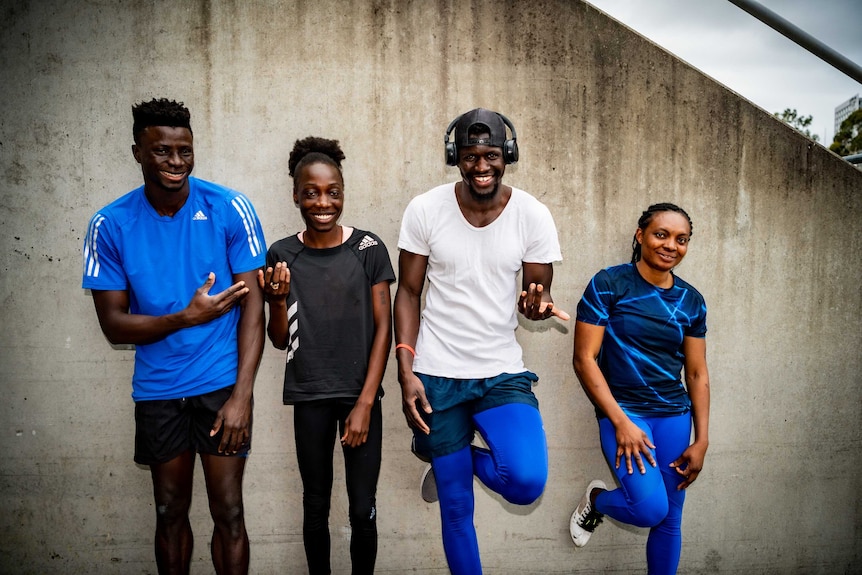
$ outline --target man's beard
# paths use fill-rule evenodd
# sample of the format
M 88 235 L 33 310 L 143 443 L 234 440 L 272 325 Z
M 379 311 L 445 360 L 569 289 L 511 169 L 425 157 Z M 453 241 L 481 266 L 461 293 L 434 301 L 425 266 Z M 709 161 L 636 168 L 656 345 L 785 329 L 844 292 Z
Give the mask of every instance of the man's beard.
M 492 192 L 483 194 L 477 193 L 469 180 L 463 178 L 463 182 L 473 200 L 479 202 L 489 202 L 495 199 L 499 192 L 501 183 L 499 179 L 497 179 Z

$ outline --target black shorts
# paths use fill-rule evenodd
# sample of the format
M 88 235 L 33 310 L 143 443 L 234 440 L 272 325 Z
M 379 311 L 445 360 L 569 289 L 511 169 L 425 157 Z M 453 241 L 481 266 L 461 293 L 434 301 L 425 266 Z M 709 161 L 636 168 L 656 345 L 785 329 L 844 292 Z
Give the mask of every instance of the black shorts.
M 208 454 L 219 454 L 218 449 L 223 433 L 223 427 L 214 437 L 209 436 L 217 413 L 231 395 L 234 385 L 205 394 L 181 399 L 138 401 L 135 405 L 136 432 L 134 462 L 144 465 L 149 465 L 167 462 L 188 450 Z M 248 457 L 251 443 L 251 424 L 248 442 L 241 447 L 234 456 Z

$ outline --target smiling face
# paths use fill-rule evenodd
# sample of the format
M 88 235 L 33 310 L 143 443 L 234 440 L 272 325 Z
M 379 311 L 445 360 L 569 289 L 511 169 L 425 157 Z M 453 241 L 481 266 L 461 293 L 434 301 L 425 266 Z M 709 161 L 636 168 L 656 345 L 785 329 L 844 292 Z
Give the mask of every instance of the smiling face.
M 299 208 L 308 232 L 322 234 L 335 230 L 343 208 L 343 176 L 336 166 L 322 162 L 313 162 L 302 167 L 294 180 L 294 201 Z
M 671 211 L 663 211 L 655 214 L 644 229 L 637 228 L 635 239 L 641 246 L 641 259 L 638 263 L 639 269 L 646 272 L 656 274 L 666 274 L 681 262 L 686 254 L 689 240 L 691 235 L 691 230 L 688 220 L 682 214 Z
M 478 201 L 488 201 L 495 197 L 500 187 L 502 178 L 505 172 L 505 162 L 503 157 L 502 148 L 483 145 L 461 147 L 458 151 L 459 157 L 458 165 L 463 181 L 473 198 Z M 480 138 L 489 138 L 489 133 L 475 135 Z
M 162 126 L 149 126 L 141 131 L 136 142 L 132 147 L 134 157 L 141 167 L 146 189 L 152 194 L 173 194 L 179 192 L 188 192 L 188 178 L 194 166 L 193 136 L 189 128 Z

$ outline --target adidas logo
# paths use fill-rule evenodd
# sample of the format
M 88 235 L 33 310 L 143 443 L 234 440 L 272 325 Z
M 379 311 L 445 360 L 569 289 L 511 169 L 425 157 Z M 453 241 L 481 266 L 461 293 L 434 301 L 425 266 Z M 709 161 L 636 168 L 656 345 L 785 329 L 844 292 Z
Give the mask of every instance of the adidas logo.
M 368 235 L 365 235 L 358 246 L 358 250 L 361 251 L 369 247 L 373 246 L 378 245 L 377 241 Z
M 208 220 L 207 216 L 200 210 L 195 213 L 193 217 L 193 221 L 204 221 Z

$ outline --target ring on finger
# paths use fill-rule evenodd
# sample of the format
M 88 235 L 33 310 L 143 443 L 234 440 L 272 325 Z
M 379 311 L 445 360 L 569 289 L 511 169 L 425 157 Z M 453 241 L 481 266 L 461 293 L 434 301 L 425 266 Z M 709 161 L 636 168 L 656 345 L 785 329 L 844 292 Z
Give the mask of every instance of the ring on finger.
M 277 290 L 279 288 L 280 284 L 280 282 L 270 282 L 270 286 L 273 290 Z

